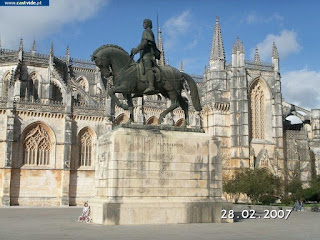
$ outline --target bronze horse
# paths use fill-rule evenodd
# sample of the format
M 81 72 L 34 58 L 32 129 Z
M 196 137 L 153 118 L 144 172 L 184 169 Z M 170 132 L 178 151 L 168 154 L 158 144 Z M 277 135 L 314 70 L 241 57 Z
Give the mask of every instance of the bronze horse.
M 105 77 L 113 76 L 114 87 L 108 90 L 108 93 L 113 101 L 120 107 L 130 111 L 130 121 L 134 122 L 133 115 L 133 105 L 132 98 L 135 97 L 143 96 L 143 92 L 147 89 L 148 85 L 147 81 L 141 81 L 140 76 L 139 78 L 140 73 L 138 65 L 128 53 L 119 46 L 108 44 L 109 45 L 104 45 L 95 50 L 92 56 L 92 59 L 101 70 L 101 74 Z M 171 105 L 161 113 L 158 121 L 161 125 L 165 116 L 170 112 L 180 106 L 183 110 L 185 115 L 185 124 L 189 126 L 188 102 L 181 94 L 184 82 L 186 81 L 190 90 L 190 93 L 193 105 L 196 111 L 201 111 L 202 108 L 200 102 L 197 86 L 195 82 L 188 74 L 181 72 L 177 69 L 170 66 L 162 66 L 158 67 L 160 74 L 160 81 L 157 81 L 155 86 L 156 90 L 153 94 L 160 93 L 165 97 L 171 99 Z M 124 104 L 116 97 L 115 93 L 122 93 L 128 104 Z

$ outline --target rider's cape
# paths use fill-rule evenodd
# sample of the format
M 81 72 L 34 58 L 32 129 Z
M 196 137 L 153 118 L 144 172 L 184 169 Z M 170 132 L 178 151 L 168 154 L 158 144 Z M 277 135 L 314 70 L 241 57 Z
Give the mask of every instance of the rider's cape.
M 155 56 L 155 58 L 159 60 L 161 55 L 161 51 L 157 48 L 155 41 L 154 35 L 151 29 L 146 29 L 143 31 L 142 38 L 142 39 L 146 39 L 148 43 L 148 47 L 141 51 L 141 57 L 145 54 L 149 52 L 153 55 Z

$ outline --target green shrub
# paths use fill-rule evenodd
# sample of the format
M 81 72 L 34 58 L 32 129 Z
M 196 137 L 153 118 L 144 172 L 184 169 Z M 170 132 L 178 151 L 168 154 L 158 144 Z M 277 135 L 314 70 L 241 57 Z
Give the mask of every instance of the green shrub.
M 285 196 L 281 198 L 281 203 L 285 204 L 287 206 L 291 205 L 292 201 L 290 197 L 289 196 Z
M 269 195 L 262 195 L 259 199 L 260 202 L 265 205 L 269 205 L 275 203 L 275 202 L 277 199 L 277 197 L 267 194 Z

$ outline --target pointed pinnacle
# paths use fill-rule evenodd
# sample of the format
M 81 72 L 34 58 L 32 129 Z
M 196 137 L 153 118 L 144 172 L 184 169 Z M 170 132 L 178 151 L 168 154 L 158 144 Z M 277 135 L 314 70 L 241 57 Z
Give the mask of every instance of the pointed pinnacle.
M 66 51 L 66 55 L 70 55 L 69 45 L 67 45 Z
M 35 40 L 33 41 L 32 52 L 36 52 L 36 41 Z
M 236 45 L 237 51 L 240 51 L 240 40 L 238 35 L 236 42 Z
M 260 57 L 258 52 L 258 48 L 256 46 L 255 50 L 254 61 L 255 64 L 259 64 L 260 66 Z
M 277 48 L 275 42 L 273 42 L 272 57 L 278 59 L 279 59 L 279 56 Z
M 225 55 L 224 50 L 222 37 L 221 30 L 218 17 L 216 17 L 216 23 L 214 28 L 214 32 L 212 40 L 211 52 L 210 57 L 210 61 L 215 60 L 225 60 Z
M 245 53 L 244 47 L 244 43 L 245 42 L 241 41 L 240 48 L 240 53 L 244 53 L 243 54 Z
M 54 43 L 51 43 L 50 50 L 50 55 L 54 56 L 52 55 L 54 55 L 53 44 Z
M 237 49 L 235 41 L 234 43 L 233 41 L 232 54 L 235 54 Z
M 21 36 L 19 47 L 19 51 L 22 51 L 23 49 L 23 39 Z
M 180 68 L 180 72 L 183 72 L 184 71 L 183 62 L 184 61 L 181 61 Z

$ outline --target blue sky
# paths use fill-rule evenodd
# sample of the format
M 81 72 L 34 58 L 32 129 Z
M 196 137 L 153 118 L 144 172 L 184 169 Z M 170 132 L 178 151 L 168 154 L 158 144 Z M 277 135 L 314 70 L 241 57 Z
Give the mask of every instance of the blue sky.
M 66 46 L 70 45 L 71 57 L 89 59 L 94 50 L 102 44 L 111 43 L 121 46 L 128 51 L 139 43 L 142 31 L 142 22 L 144 18 L 150 18 L 154 24 L 154 31 L 156 35 L 156 16 L 159 15 L 159 26 L 161 27 L 166 59 L 169 59 L 171 65 L 178 68 L 183 60 L 185 72 L 202 75 L 204 66 L 208 64 L 215 18 L 219 16 L 227 62 L 231 60 L 232 43 L 238 37 L 245 42 L 246 59 L 252 59 L 254 49 L 257 45 L 262 61 L 271 62 L 271 42 L 275 41 L 279 50 L 282 81 L 283 96 L 288 101 L 307 108 L 320 108 L 320 68 L 318 58 L 320 52 L 319 43 L 320 3 L 313 1 L 292 0 L 288 1 L 249 1 L 231 0 L 227 1 L 201 0 L 151 0 L 147 1 L 137 0 L 133 1 L 117 0 L 50 0 L 50 7 L 0 7 L 0 32 L 3 48 L 17 49 L 20 37 L 23 37 L 25 50 L 31 49 L 33 39 L 37 40 L 37 52 L 48 53 L 52 41 L 56 55 L 64 55 Z

